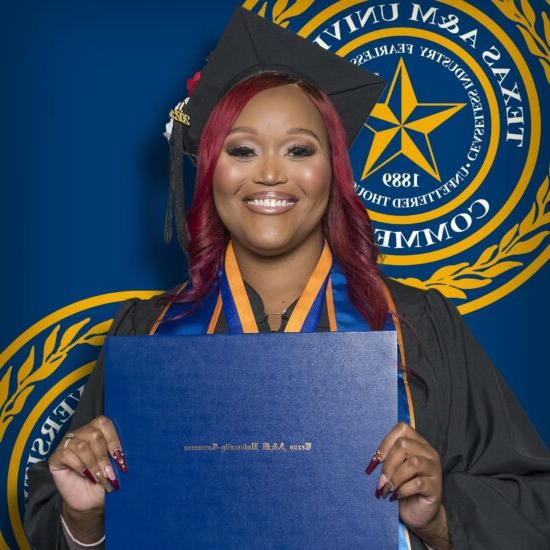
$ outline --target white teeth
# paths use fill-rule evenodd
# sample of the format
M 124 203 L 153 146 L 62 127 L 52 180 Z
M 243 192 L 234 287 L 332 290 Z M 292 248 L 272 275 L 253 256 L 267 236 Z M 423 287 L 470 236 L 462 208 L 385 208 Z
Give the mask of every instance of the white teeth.
M 270 208 L 279 207 L 285 207 L 293 205 L 294 201 L 285 200 L 269 199 L 253 199 L 251 200 L 247 200 L 247 203 L 255 206 L 266 207 L 272 207 Z

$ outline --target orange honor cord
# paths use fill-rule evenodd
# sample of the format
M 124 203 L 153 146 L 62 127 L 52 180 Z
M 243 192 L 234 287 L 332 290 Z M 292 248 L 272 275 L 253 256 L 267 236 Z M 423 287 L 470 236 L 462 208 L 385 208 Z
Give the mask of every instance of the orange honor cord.
M 229 285 L 240 320 L 242 327 L 243 333 L 257 333 L 258 329 L 255 319 L 241 275 L 237 262 L 232 243 L 230 240 L 225 255 L 225 271 Z
M 148 334 L 149 335 L 153 335 L 155 334 L 162 319 L 163 319 L 172 303 L 168 302 L 163 308 L 159 315 L 152 326 Z M 178 289 L 176 295 L 178 295 L 184 289 L 187 284 L 187 280 L 186 282 L 182 283 Z
M 402 362 L 402 370 L 403 380 L 406 392 L 408 406 L 409 410 L 410 426 L 415 429 L 415 419 L 414 406 L 408 378 L 408 374 L 406 368 L 406 359 L 404 341 L 400 320 L 392 295 L 386 285 L 384 285 L 384 290 L 388 304 L 389 309 L 393 319 L 394 325 L 396 329 L 399 349 Z
M 217 323 L 219 319 L 222 308 L 222 299 L 221 292 L 218 296 L 216 304 L 207 330 L 207 334 L 213 334 L 215 330 Z
M 285 332 L 301 332 L 304 323 L 332 267 L 332 255 L 327 242 L 325 241 L 323 250 L 314 271 L 311 276 L 291 315 L 285 328 Z
M 328 317 L 329 324 L 329 328 L 331 332 L 337 332 L 337 326 L 336 317 L 332 287 L 332 283 L 329 278 L 326 289 L 326 301 Z

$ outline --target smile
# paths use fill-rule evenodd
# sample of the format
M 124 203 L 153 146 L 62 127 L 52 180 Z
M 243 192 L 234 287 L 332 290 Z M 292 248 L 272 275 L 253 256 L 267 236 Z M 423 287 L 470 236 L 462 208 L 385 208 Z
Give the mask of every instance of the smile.
M 243 201 L 248 208 L 254 212 L 264 214 L 277 214 L 285 212 L 293 208 L 298 201 L 297 199 L 287 194 L 271 193 L 264 193 L 247 196 Z

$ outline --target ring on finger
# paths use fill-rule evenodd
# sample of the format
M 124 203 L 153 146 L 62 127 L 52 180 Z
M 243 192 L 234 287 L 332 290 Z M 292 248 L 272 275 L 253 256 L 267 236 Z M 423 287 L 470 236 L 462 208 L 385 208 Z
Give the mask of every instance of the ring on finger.
M 69 432 L 63 437 L 65 437 L 64 448 L 67 448 L 70 441 L 72 439 L 76 438 L 76 434 L 73 432 Z
M 69 467 L 65 465 L 52 465 L 48 467 L 50 471 L 59 471 L 67 469 L 69 469 Z
M 100 470 L 99 470 L 95 473 L 95 477 L 99 483 L 105 482 L 106 481 L 106 477 L 102 471 Z

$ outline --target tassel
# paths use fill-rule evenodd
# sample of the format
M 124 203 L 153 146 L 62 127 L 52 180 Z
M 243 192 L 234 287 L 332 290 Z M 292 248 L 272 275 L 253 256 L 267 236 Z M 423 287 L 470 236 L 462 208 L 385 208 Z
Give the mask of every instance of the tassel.
M 186 219 L 184 195 L 183 162 L 183 153 L 184 129 L 181 123 L 174 120 L 170 140 L 170 155 L 169 184 L 164 231 L 164 239 L 166 243 L 171 240 L 173 233 L 172 227 L 175 215 L 177 241 L 185 254 L 187 250 L 188 240 L 188 234 L 186 224 Z

